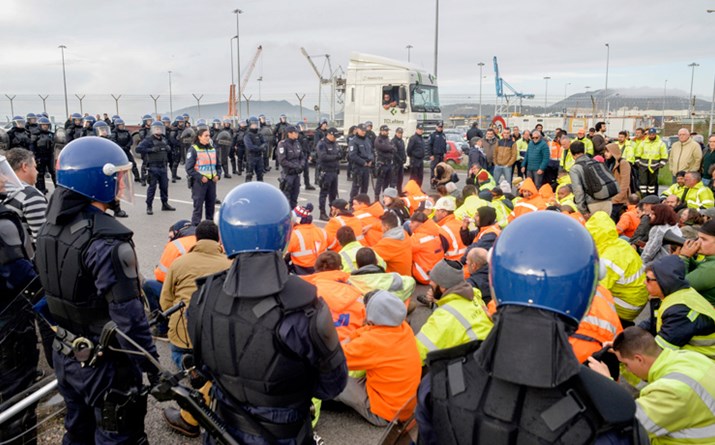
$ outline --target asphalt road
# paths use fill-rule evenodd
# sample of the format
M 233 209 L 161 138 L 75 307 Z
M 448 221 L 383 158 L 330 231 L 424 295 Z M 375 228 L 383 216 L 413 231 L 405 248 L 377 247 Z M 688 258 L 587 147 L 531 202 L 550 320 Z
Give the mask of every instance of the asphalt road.
M 122 207 L 130 216 L 120 221 L 133 230 L 140 271 L 145 277 L 153 277 L 153 270 L 157 263 L 168 239 L 168 228 L 179 219 L 190 219 L 192 211 L 192 203 L 184 172 L 180 169 L 181 180 L 169 185 L 169 201 L 177 210 L 172 212 L 160 211 L 161 205 L 158 189 L 153 206 L 154 215 L 146 215 L 146 188 L 135 182 L 135 201 L 131 206 L 123 203 Z M 350 409 L 338 404 L 331 404 L 322 410 L 316 432 L 324 438 L 327 444 L 376 444 L 383 432 L 382 428 L 373 427 Z M 163 419 L 161 410 L 172 403 L 158 403 L 150 397 L 146 422 L 146 430 L 151 443 L 194 444 L 201 443 L 199 439 L 187 439 L 170 430 Z M 55 444 L 60 442 L 63 429 L 60 419 L 55 419 L 42 426 L 39 443 L 44 444 Z M 244 176 L 233 176 L 232 178 L 219 181 L 217 193 L 220 200 L 235 187 L 244 182 Z M 298 203 L 302 205 L 311 201 L 315 206 L 314 217 L 317 224 L 324 225 L 318 218 L 318 190 L 312 191 L 302 190 Z M 163 366 L 173 369 L 168 344 L 163 341 L 156 341 Z M 349 196 L 351 182 L 347 181 L 345 171 L 341 171 L 339 182 L 339 195 L 345 198 Z M 413 326 L 421 326 L 428 315 L 427 309 L 421 307 L 414 314 Z M 264 176 L 264 181 L 277 186 L 278 173 L 274 169 Z M 315 176 L 311 167 L 311 179 Z M 368 193 L 373 196 L 372 189 Z

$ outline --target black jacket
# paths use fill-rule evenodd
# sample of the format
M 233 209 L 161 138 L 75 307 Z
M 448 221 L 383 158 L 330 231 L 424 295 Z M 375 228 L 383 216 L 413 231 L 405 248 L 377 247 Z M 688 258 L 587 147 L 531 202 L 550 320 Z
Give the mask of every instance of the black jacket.
M 406 154 L 410 159 L 410 166 L 417 166 L 424 161 L 426 153 L 426 148 L 424 140 L 420 135 L 415 134 L 410 137 L 406 150 Z
M 375 141 L 375 148 L 377 156 L 377 162 L 391 164 L 395 156 L 396 148 L 392 143 L 388 136 L 378 136 Z

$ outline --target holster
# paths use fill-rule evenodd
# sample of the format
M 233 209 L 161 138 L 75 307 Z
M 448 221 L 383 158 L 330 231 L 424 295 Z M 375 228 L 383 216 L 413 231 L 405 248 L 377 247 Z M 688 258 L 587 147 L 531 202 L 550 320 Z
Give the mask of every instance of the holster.
M 146 415 L 147 407 L 147 392 L 142 392 L 137 388 L 132 388 L 125 392 L 115 389 L 109 389 L 105 394 L 101 409 L 102 413 L 102 418 L 100 424 L 101 428 L 109 432 L 119 432 L 133 429 L 142 424 Z

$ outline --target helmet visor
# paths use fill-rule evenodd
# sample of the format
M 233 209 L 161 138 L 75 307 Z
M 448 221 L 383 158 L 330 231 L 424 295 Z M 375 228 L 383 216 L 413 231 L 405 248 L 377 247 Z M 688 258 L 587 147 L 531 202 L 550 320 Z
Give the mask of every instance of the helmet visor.
M 133 176 L 131 170 L 132 164 L 130 163 L 126 165 L 117 167 L 116 186 L 115 197 L 124 202 L 131 204 L 134 202 L 134 190 L 133 183 L 134 185 Z
M 161 126 L 157 125 L 153 125 L 151 128 L 151 134 L 154 135 L 164 135 L 165 133 L 165 128 L 162 124 Z
M 11 167 L 5 156 L 0 155 L 0 193 L 8 193 L 9 190 L 14 189 L 20 189 L 24 188 L 22 184 Z
M 19 128 L 24 128 L 26 124 L 26 123 L 25 119 L 15 119 L 14 122 L 16 127 Z
M 111 135 L 111 131 L 109 127 L 110 126 L 102 126 L 95 128 L 95 130 L 96 136 L 103 137 L 108 137 Z

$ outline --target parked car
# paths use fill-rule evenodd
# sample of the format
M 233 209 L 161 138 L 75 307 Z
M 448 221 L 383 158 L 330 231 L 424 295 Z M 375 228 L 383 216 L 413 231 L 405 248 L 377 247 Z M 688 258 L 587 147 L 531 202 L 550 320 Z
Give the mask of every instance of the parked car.
M 445 131 L 445 136 L 447 139 L 447 141 L 450 141 L 456 144 L 459 149 L 464 153 L 467 154 L 469 150 L 469 144 L 465 140 L 463 135 L 461 132 L 451 131 Z

